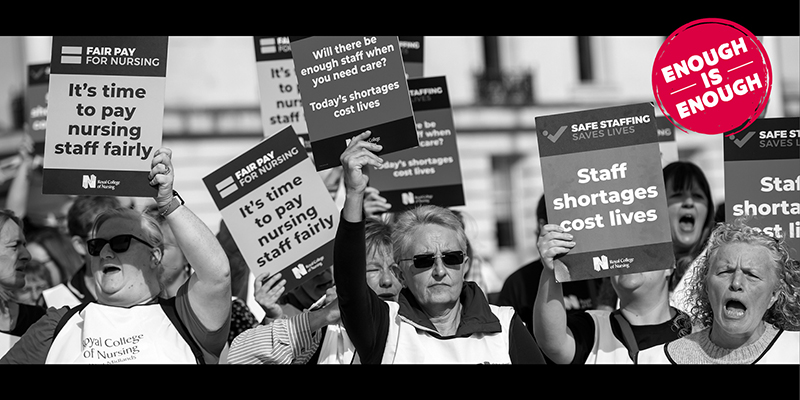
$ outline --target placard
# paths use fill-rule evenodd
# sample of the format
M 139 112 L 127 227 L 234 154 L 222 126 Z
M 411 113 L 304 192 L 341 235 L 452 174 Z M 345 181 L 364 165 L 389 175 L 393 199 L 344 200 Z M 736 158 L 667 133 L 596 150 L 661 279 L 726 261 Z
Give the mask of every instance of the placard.
M 279 131 L 284 127 L 291 124 L 295 132 L 299 135 L 307 134 L 308 130 L 306 123 L 292 57 L 290 41 L 288 36 L 254 36 L 257 73 L 259 84 L 260 104 L 263 128 L 265 136 Z
M 421 205 L 431 204 L 445 207 L 465 205 L 465 202 L 455 128 L 445 76 L 436 77 L 409 79 L 408 83 L 420 146 L 381 156 L 385 163 L 379 168 L 369 168 L 370 186 L 376 188 L 392 207 L 393 213 Z
M 660 116 L 656 116 L 655 121 L 658 134 L 658 139 L 661 156 L 662 167 L 664 167 L 675 161 L 679 161 L 678 147 L 677 144 L 676 137 L 678 129 L 666 117 Z
M 400 47 L 407 79 L 408 78 L 418 78 L 424 76 L 424 36 L 398 36 L 399 47 Z
M 285 287 L 287 292 L 333 265 L 333 242 L 338 224 L 339 212 L 314 166 L 290 125 L 251 148 L 203 178 L 204 183 L 253 275 L 257 277 L 264 272 L 280 273 L 287 282 Z
M 746 225 L 760 229 L 773 237 L 783 237 L 790 248 L 792 257 L 797 258 L 800 245 L 800 117 L 756 119 L 745 131 L 727 137 L 723 137 L 725 201 L 726 222 L 730 223 L 736 219 L 744 217 Z
M 44 143 L 47 120 L 48 105 L 47 104 L 47 94 L 49 85 L 50 63 L 42 63 L 40 64 L 29 64 L 27 70 L 27 84 L 24 101 L 25 101 L 25 131 L 30 136 L 33 141 L 34 146 L 33 153 L 37 156 L 42 157 L 44 153 Z
M 48 98 L 48 111 L 44 153 L 43 194 L 102 195 L 152 197 L 157 189 L 150 186 L 148 176 L 154 151 L 161 147 L 163 128 L 164 100 L 168 38 L 164 36 L 57 36 L 53 39 Z
M 299 88 L 302 94 L 305 117 L 314 154 L 314 162 L 318 171 L 341 165 L 340 158 L 351 138 L 367 130 L 373 132 L 368 140 L 382 145 L 381 155 L 408 148 L 418 146 L 412 108 L 397 36 L 318 36 L 302 37 L 290 36 L 291 47 Z
M 674 260 L 658 140 L 653 107 L 650 103 L 628 105 L 546 116 L 536 118 L 536 125 L 545 200 L 549 223 L 560 225 L 572 235 L 576 244 L 568 254 L 560 258 L 565 267 L 557 267 L 555 273 L 558 283 L 670 268 L 674 267 Z

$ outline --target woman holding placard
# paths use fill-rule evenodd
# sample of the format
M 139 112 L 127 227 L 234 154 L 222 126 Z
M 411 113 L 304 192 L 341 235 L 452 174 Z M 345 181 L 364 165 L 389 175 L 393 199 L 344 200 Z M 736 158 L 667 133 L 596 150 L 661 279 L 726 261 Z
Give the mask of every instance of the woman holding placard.
M 416 363 L 450 364 L 455 363 L 545 363 L 542 355 L 532 337 L 512 308 L 490 305 L 476 284 L 464 281 L 467 239 L 461 223 L 451 211 L 437 206 L 425 206 L 398 214 L 392 233 L 395 260 L 399 265 L 393 268 L 404 287 L 396 302 L 384 302 L 369 288 L 363 275 L 365 256 L 363 201 L 368 179 L 361 169 L 369 165 L 376 167 L 383 162 L 376 154 L 383 146 L 367 141 L 370 135 L 368 131 L 354 137 L 341 156 L 346 192 L 346 197 L 334 245 L 334 272 L 342 320 L 363 364 L 389 363 L 411 364 Z

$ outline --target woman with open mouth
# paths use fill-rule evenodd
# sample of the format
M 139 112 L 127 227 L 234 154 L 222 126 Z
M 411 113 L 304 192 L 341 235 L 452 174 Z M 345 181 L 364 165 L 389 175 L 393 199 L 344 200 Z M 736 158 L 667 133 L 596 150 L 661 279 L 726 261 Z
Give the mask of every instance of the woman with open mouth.
M 670 304 L 686 312 L 685 301 L 685 281 L 691 277 L 690 266 L 700 255 L 714 226 L 714 207 L 709 184 L 702 170 L 696 165 L 690 162 L 682 161 L 676 161 L 664 167 L 663 171 L 673 246 L 676 264 L 669 283 L 670 297 Z
M 194 271 L 173 297 L 162 296 L 163 287 L 157 276 L 164 254 L 163 234 L 157 222 L 150 216 L 129 208 L 106 209 L 95 218 L 85 249 L 91 258 L 89 266 L 96 285 L 96 300 L 73 307 L 50 308 L 0 360 L 0 364 L 114 364 L 125 363 L 148 364 L 216 364 L 226 342 L 230 325 L 231 295 L 229 262 L 213 233 L 184 203 L 173 189 L 174 173 L 171 149 L 161 148 L 154 153 L 148 177 L 160 214 L 171 228 L 177 242 Z
M 788 249 L 782 239 L 776 239 L 744 224 L 740 219 L 732 224 L 722 224 L 712 233 L 706 253 L 698 259 L 697 269 L 688 286 L 692 300 L 691 313 L 693 324 L 705 328 L 664 345 L 665 361 L 675 364 L 800 364 L 800 306 L 795 293 L 800 284 L 800 263 L 790 257 Z

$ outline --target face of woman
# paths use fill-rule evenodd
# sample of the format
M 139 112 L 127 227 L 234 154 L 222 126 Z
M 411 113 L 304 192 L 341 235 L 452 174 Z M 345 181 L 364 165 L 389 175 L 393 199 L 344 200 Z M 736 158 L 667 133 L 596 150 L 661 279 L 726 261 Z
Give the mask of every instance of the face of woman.
M 392 256 L 392 252 L 388 250 L 384 251 L 379 250 L 372 253 L 371 257 L 367 258 L 366 278 L 367 284 L 381 299 L 389 301 L 397 301 L 402 285 L 393 272 L 392 268 L 395 263 Z
M 706 279 L 708 297 L 713 313 L 712 339 L 719 345 L 737 339 L 737 343 L 744 341 L 749 343 L 758 339 L 764 328 L 762 320 L 766 312 L 778 298 L 778 279 L 777 267 L 768 250 L 762 246 L 745 243 L 732 243 L 721 246 L 713 257 Z
M 42 305 L 43 301 L 42 292 L 50 287 L 50 286 L 46 280 L 38 276 L 29 274 L 26 278 L 26 285 L 22 288 L 14 291 L 14 296 L 17 302 L 30 305 Z
M 98 299 L 102 304 L 126 306 L 132 305 L 148 299 L 153 296 L 148 285 L 148 276 L 155 276 L 157 272 L 151 249 L 146 245 L 132 238 L 126 251 L 115 252 L 108 243 L 103 246 L 98 256 L 91 256 L 91 264 L 92 272 L 99 290 Z M 123 218 L 111 218 L 103 223 L 98 229 L 95 237 L 108 240 L 119 235 L 129 234 L 144 239 L 145 235 L 139 222 Z
M 453 251 L 463 251 L 458 242 L 458 236 L 453 230 L 437 225 L 421 225 L 414 233 L 414 239 L 402 258 L 401 264 L 402 278 L 417 301 L 429 315 L 437 315 L 447 309 L 454 307 L 459 300 L 466 271 L 463 263 L 456 265 L 447 265 L 443 262 L 442 253 Z M 417 268 L 411 260 L 414 256 L 424 254 L 435 255 L 433 266 L 426 268 Z
M 700 186 L 695 180 L 689 190 L 677 191 L 672 191 L 672 182 L 670 179 L 666 184 L 666 191 L 670 224 L 673 244 L 682 251 L 688 251 L 701 238 L 704 224 L 709 212 L 708 199 L 700 188 Z
M 0 228 L 0 286 L 10 289 L 17 289 L 25 286 L 25 268 L 31 257 L 25 245 L 25 238 L 21 229 L 13 220 L 7 220 Z

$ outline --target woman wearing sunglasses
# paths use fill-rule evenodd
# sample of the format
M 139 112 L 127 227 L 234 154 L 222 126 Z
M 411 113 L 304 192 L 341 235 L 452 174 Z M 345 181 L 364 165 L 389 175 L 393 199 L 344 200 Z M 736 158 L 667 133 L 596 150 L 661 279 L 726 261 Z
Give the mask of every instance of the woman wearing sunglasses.
M 224 252 L 213 234 L 192 211 L 181 205 L 173 190 L 174 173 L 171 160 L 171 150 L 162 148 L 155 153 L 150 174 L 150 185 L 157 188 L 155 200 L 194 272 L 173 298 L 161 298 L 162 287 L 159 283 L 158 272 L 164 253 L 163 235 L 157 223 L 152 217 L 130 209 L 111 209 L 97 215 L 87 243 L 87 251 L 91 257 L 89 266 L 96 285 L 97 301 L 76 307 L 50 308 L 45 316 L 32 326 L 0 362 L 34 364 L 47 363 L 96 364 L 138 363 L 156 364 L 167 363 L 216 363 L 226 342 L 230 323 L 231 296 L 229 264 Z
M 467 363 L 545 363 L 533 339 L 511 307 L 491 306 L 475 283 L 464 281 L 466 256 L 466 236 L 457 217 L 447 209 L 434 206 L 421 207 L 399 214 L 392 235 L 397 266 L 394 270 L 404 287 L 396 301 L 383 302 L 368 286 L 364 275 L 365 251 L 363 204 L 368 177 L 361 169 L 367 166 L 379 167 L 382 161 L 375 153 L 383 147 L 365 140 L 371 135 L 369 131 L 354 137 L 340 158 L 344 169 L 345 201 L 334 245 L 334 273 L 342 320 L 363 364 L 389 363 L 406 364 L 427 363 L 444 364 Z

